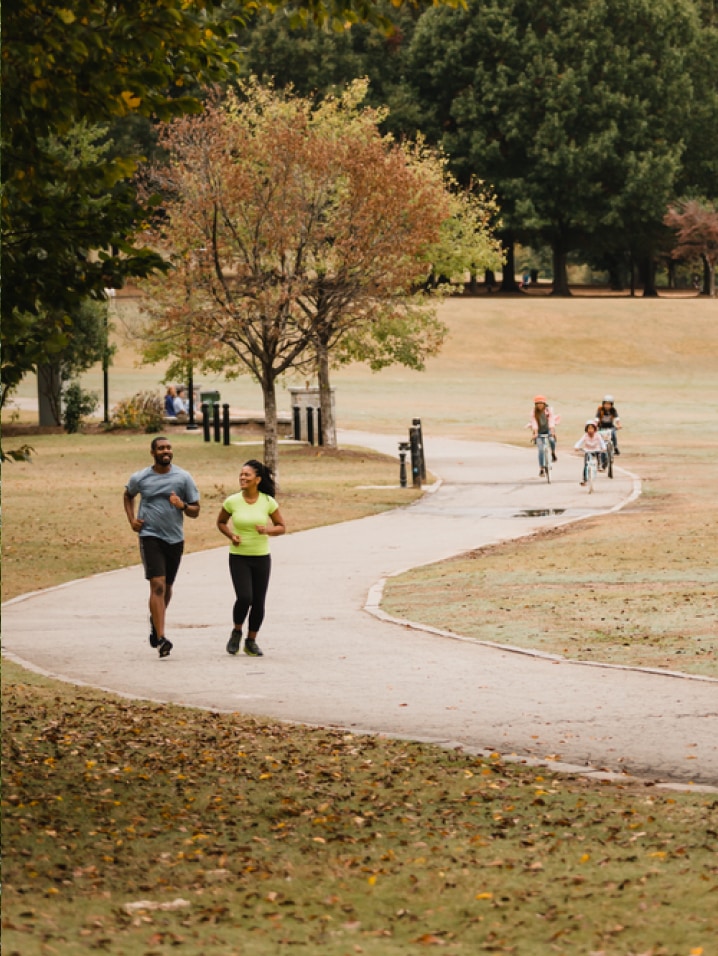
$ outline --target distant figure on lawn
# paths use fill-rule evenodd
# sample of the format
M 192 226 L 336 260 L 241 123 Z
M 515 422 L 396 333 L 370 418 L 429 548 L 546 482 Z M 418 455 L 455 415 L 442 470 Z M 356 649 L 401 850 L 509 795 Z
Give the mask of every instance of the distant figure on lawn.
M 185 390 L 183 386 L 177 386 L 176 392 L 177 392 L 174 402 L 174 416 L 179 417 L 187 414 L 188 408 L 187 403 L 184 397 Z
M 164 401 L 164 409 L 166 417 L 175 417 L 175 401 L 177 397 L 177 393 L 175 387 L 172 385 L 168 385 Z
M 166 437 L 155 437 L 151 443 L 151 452 L 155 464 L 132 474 L 126 486 L 123 499 L 125 511 L 131 527 L 139 536 L 140 555 L 150 588 L 149 607 L 151 629 L 149 639 L 151 647 L 158 648 L 160 658 L 168 657 L 173 645 L 165 636 L 165 614 L 172 595 L 172 589 L 181 561 L 184 543 L 183 516 L 197 518 L 200 511 L 199 492 L 190 474 L 172 463 L 173 455 L 171 442 Z M 134 500 L 138 493 L 142 497 L 137 516 L 134 511 Z

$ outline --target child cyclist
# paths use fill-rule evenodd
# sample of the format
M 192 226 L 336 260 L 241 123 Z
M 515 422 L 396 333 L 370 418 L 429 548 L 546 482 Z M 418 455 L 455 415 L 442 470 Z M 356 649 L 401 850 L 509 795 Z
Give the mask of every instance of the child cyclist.
M 543 395 L 537 395 L 534 399 L 534 407 L 529 425 L 532 430 L 532 441 L 537 443 L 539 463 L 539 477 L 544 476 L 548 463 L 544 459 L 544 443 L 536 441 L 539 435 L 547 435 L 551 451 L 552 461 L 557 461 L 556 450 L 556 426 L 559 420 Z
M 614 448 L 615 455 L 621 455 L 617 443 L 617 430 L 621 428 L 621 424 L 618 412 L 614 404 L 614 399 L 612 395 L 605 395 L 596 412 L 596 418 L 599 429 L 611 429 L 612 434 L 611 436 Z
M 584 463 L 582 480 L 579 484 L 586 486 L 588 475 L 587 470 L 588 466 L 587 455 L 591 453 L 603 454 L 606 450 L 606 445 L 604 440 L 598 430 L 596 421 L 592 419 L 585 423 L 584 430 L 584 434 L 576 443 L 574 447 L 575 449 L 584 453 Z

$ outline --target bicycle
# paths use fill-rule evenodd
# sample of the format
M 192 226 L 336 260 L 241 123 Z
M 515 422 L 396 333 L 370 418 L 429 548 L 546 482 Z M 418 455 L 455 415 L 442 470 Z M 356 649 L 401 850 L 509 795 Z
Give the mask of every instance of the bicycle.
M 604 440 L 606 446 L 606 450 L 604 454 L 604 459 L 606 463 L 606 468 L 607 478 L 613 479 L 614 446 L 613 441 L 613 433 L 612 428 L 599 428 L 599 433 Z
M 588 494 L 593 493 L 594 487 L 598 472 L 598 462 L 597 458 L 600 452 L 584 452 L 584 480 L 583 484 L 588 485 Z
M 539 451 L 539 464 L 542 469 L 548 483 L 551 483 L 552 455 L 552 449 L 550 441 L 550 435 L 546 433 L 541 433 L 536 436 L 536 440 Z

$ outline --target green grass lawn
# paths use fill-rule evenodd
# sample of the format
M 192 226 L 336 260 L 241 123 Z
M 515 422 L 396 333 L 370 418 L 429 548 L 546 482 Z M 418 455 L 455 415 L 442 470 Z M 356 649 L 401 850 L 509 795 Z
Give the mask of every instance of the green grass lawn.
M 126 956 L 248 956 L 294 952 L 341 956 L 439 951 L 449 954 L 506 953 L 536 956 L 716 956 L 718 935 L 718 801 L 714 794 L 669 792 L 634 783 L 602 783 L 416 744 L 125 700 L 48 680 L 3 663 L 3 952 L 12 956 L 51 956 L 103 952 Z M 546 635 L 528 634 L 516 594 L 547 602 L 556 622 L 559 653 L 715 673 L 715 635 L 699 631 L 715 608 L 718 326 L 715 303 L 700 300 L 504 299 L 456 301 L 443 306 L 451 337 L 423 375 L 393 369 L 376 376 L 353 367 L 336 375 L 340 425 L 399 431 L 420 415 L 428 442 L 432 432 L 523 443 L 532 394 L 547 390 L 561 412 L 560 442 L 568 446 L 604 391 L 614 391 L 624 421 L 622 462 L 642 476 L 646 493 L 629 511 L 417 571 L 427 598 L 414 612 L 431 621 L 439 591 L 445 611 L 463 602 L 495 624 L 485 636 L 504 642 L 547 641 Z M 4 597 L 138 560 L 122 508 L 122 486 L 130 472 L 150 462 L 146 435 L 33 436 L 35 463 L 4 468 Z M 359 486 L 396 484 L 396 462 L 368 452 L 281 452 L 282 506 L 290 531 L 390 508 L 408 499 L 406 490 L 386 487 L 369 494 Z M 238 466 L 259 449 L 202 445 L 201 437 L 177 435 L 176 462 L 192 471 L 203 490 L 203 519 L 190 525 L 190 549 L 221 545 L 213 519 L 225 494 L 236 489 Z M 603 622 L 591 641 L 576 641 L 576 608 L 589 598 Z M 157 378 L 158 371 L 135 369 L 128 348 L 114 373 L 132 389 Z M 227 398 L 242 407 L 259 407 L 249 382 L 228 384 Z M 400 610 L 411 576 L 390 582 L 386 607 Z M 324 507 L 328 488 L 337 508 L 329 515 Z

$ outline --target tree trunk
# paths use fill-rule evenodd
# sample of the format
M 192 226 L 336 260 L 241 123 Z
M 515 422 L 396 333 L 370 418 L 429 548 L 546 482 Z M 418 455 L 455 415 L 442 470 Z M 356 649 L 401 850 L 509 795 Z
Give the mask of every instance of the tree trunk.
M 625 262 L 622 256 L 615 254 L 608 254 L 606 257 L 607 269 L 609 277 L 609 285 L 612 291 L 624 291 L 626 284 L 626 269 Z
M 37 367 L 37 385 L 39 417 L 38 421 L 40 426 L 61 426 L 61 384 L 60 369 L 58 365 L 42 365 Z
M 643 297 L 657 297 L 658 293 L 656 285 L 656 268 L 653 256 L 647 255 L 640 261 L 640 272 L 644 288 Z
M 264 448 L 264 462 L 272 471 L 278 484 L 278 436 L 275 379 L 270 374 L 266 379 L 262 381 L 265 421 Z
M 506 293 L 520 293 L 520 289 L 515 277 L 515 262 L 514 241 L 512 236 L 501 238 L 502 245 L 505 255 L 505 264 L 503 267 L 501 288 L 501 292 Z
M 703 280 L 702 289 L 700 294 L 712 297 L 716 297 L 715 269 L 715 265 L 708 256 L 702 253 L 703 273 Z
M 556 240 L 553 244 L 553 286 L 551 295 L 555 296 L 568 297 L 572 294 L 569 287 L 567 275 L 567 254 L 560 240 Z
M 484 276 L 484 284 L 486 288 L 487 292 L 492 292 L 493 288 L 496 283 L 496 280 L 494 271 L 490 269 L 486 269 Z
M 321 415 L 323 447 L 337 449 L 336 427 L 331 393 L 330 376 L 329 353 L 326 343 L 320 343 L 317 347 L 317 368 Z

